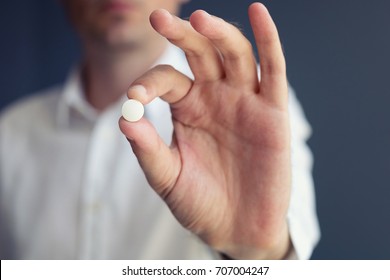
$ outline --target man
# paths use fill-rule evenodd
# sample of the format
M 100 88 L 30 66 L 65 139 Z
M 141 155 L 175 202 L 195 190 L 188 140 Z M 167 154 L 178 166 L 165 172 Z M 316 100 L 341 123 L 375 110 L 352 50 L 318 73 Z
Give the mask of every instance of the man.
M 90 259 L 213 258 L 261 259 L 308 258 L 319 237 L 310 172 L 312 158 L 304 143 L 309 133 L 309 128 L 294 97 L 289 98 L 284 59 L 276 29 L 265 7 L 257 2 L 249 7 L 249 14 L 260 58 L 261 78 L 259 79 L 251 45 L 245 37 L 232 25 L 203 11 L 195 11 L 188 22 L 176 17 L 183 0 L 126 1 L 122 0 L 63 0 L 64 5 L 83 43 L 84 59 L 79 69 L 72 74 L 64 88 L 50 90 L 7 110 L 0 119 L 1 171 L 2 253 L 6 258 L 45 259 L 85 258 Z M 146 117 L 133 123 L 120 119 L 119 124 L 134 153 L 129 152 L 125 138 L 118 133 L 117 122 L 126 91 L 129 98 L 137 99 L 146 105 Z

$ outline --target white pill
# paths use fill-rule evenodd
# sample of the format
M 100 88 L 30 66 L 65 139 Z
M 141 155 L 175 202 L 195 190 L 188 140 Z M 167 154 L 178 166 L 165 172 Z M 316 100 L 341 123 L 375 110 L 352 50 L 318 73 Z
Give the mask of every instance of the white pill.
M 122 115 L 127 121 L 132 122 L 136 122 L 140 120 L 143 117 L 144 113 L 144 107 L 142 103 L 134 99 L 129 99 L 123 104 L 122 109 Z

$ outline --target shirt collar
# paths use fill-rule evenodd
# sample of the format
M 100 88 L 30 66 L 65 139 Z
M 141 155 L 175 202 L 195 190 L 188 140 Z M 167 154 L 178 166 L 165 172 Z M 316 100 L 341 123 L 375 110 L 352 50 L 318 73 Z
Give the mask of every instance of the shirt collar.
M 71 71 L 67 78 L 63 87 L 62 92 L 58 106 L 58 111 L 57 118 L 59 125 L 68 126 L 71 124 L 72 118 L 82 118 L 89 122 L 93 122 L 97 117 L 98 113 L 86 100 L 81 79 L 81 72 L 80 67 L 74 67 Z

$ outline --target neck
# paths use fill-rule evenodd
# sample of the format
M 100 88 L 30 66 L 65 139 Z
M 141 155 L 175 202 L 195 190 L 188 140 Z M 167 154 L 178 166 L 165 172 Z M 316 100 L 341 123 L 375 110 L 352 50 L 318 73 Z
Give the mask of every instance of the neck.
M 86 47 L 84 65 L 82 75 L 84 90 L 86 94 L 86 98 L 91 105 L 96 109 L 101 111 L 117 101 L 124 96 L 132 82 L 148 70 L 155 62 L 165 49 L 166 45 L 165 41 L 153 45 L 149 44 L 149 49 L 143 46 L 117 50 L 109 50 L 100 48 Z

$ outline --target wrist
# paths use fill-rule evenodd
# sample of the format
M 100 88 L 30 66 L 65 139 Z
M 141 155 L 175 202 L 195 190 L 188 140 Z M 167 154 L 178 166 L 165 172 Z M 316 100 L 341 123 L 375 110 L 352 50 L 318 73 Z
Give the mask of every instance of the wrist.
M 269 238 L 266 242 L 262 241 L 258 243 L 253 245 L 249 245 L 239 244 L 227 246 L 223 249 L 219 250 L 220 254 L 222 258 L 228 260 L 235 259 L 237 260 L 242 259 L 248 260 L 253 259 L 286 259 L 289 255 L 292 250 L 293 250 L 293 246 L 290 238 L 287 226 L 279 234 Z

